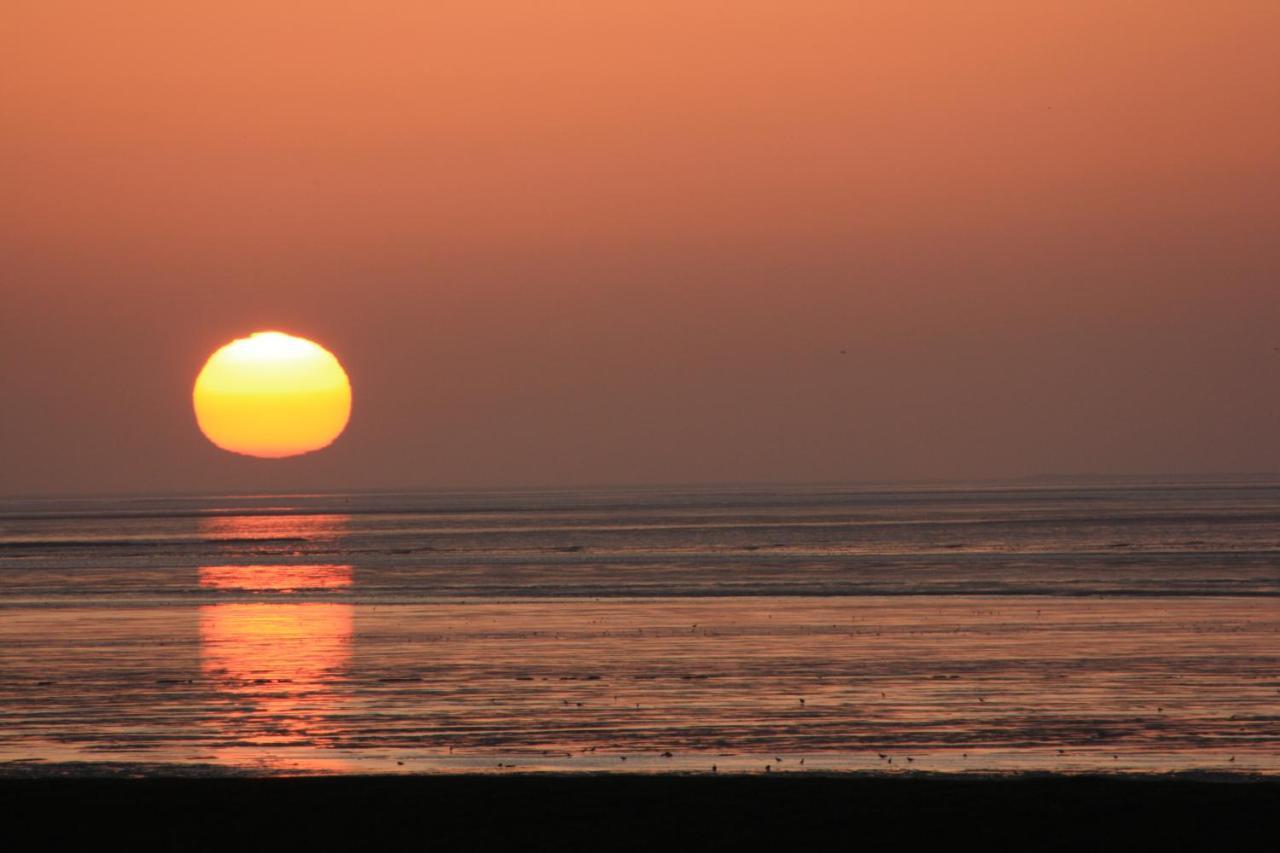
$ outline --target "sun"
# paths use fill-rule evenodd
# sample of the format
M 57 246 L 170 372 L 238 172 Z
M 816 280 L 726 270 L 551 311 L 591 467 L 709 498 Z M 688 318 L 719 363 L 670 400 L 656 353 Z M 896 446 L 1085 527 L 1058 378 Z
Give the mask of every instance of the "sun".
M 227 451 L 262 458 L 280 458 L 312 452 L 330 445 L 344 430 L 350 417 L 352 393 L 349 378 L 336 357 L 323 347 L 307 339 L 275 331 L 262 331 L 237 339 L 217 350 L 206 362 L 194 384 L 193 403 L 199 429 L 214 445 Z

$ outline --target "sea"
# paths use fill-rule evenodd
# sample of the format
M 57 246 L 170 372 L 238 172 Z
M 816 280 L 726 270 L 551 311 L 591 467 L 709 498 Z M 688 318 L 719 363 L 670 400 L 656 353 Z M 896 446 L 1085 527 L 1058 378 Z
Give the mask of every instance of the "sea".
M 1040 480 L 980 484 L 757 486 L 0 499 L 0 775 L 132 775 L 442 773 L 1201 773 L 1280 774 L 1280 477 L 1188 480 Z

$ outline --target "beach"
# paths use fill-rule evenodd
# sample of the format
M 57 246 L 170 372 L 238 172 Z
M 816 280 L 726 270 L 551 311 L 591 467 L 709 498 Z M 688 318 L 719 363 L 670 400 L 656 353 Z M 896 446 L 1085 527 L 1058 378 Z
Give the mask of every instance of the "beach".
M 59 766 L 133 765 L 201 775 L 207 767 L 262 775 L 863 773 L 1280 774 L 1279 577 L 1280 488 L 1265 482 L 968 486 L 884 490 L 842 487 L 471 493 L 400 493 L 8 502 L 0 513 L 0 774 Z
M 1275 660 L 1280 651 L 1280 617 L 1270 599 L 925 596 L 502 600 L 381 605 L 321 601 L 224 603 L 191 607 L 37 607 L 10 613 L 0 628 L 6 710 L 0 752 L 8 761 L 97 761 L 221 765 L 276 773 L 741 772 L 855 771 L 1010 772 L 1278 772 Z

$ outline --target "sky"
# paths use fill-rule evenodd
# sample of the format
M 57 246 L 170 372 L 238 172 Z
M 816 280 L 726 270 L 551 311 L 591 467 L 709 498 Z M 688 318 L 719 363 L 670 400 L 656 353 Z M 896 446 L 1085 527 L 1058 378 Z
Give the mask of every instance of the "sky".
M 7 0 L 0 19 L 0 495 L 766 481 L 932 480 L 1061 474 L 1280 473 L 1280 4 L 1273 1 L 1014 0 L 468 2 L 239 0 L 117 3 Z M 206 357 L 232 339 L 263 328 L 306 336 L 333 350 L 350 374 L 355 401 L 349 429 L 330 449 L 287 460 L 252 460 L 217 450 L 199 434 L 190 389 Z

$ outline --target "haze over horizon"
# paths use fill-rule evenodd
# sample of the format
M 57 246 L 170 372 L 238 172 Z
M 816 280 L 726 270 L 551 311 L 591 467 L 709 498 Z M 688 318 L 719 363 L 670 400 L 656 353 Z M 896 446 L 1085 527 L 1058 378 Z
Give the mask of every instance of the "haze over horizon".
M 291 3 L 17 2 L 0 11 L 0 187 L 0 495 L 672 483 L 1000 479 L 1045 474 L 1280 473 L 1280 53 L 1276 2 L 1168 3 L 639 2 L 589 4 L 314 2 L 302 18 Z M 269 462 L 228 455 L 203 439 L 192 416 L 191 385 L 208 355 L 230 340 L 264 328 L 292 332 L 331 348 L 349 373 L 355 402 L 348 431 L 327 450 Z
M 738 489 L 744 494 L 767 492 L 802 494 L 809 490 L 860 493 L 963 490 L 972 491 L 1016 489 L 1044 490 L 1090 488 L 1161 488 L 1169 484 L 1242 487 L 1255 482 L 1261 487 L 1272 486 L 1280 477 L 1276 472 L 1184 472 L 1137 474 L 1034 474 L 1021 476 L 899 480 L 801 480 L 719 481 L 584 482 L 552 484 L 522 483 L 483 483 L 468 485 L 402 482 L 360 487 L 336 486 L 310 489 L 266 486 L 240 489 L 129 489 L 106 491 L 0 493 L 0 499 L 19 506 L 26 503 L 132 500 L 197 500 L 227 498 L 265 499 L 291 496 L 313 498 L 371 495 L 391 496 L 399 494 L 423 497 L 458 495 L 581 495 L 616 492 L 622 494 L 717 494 Z

